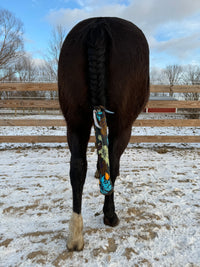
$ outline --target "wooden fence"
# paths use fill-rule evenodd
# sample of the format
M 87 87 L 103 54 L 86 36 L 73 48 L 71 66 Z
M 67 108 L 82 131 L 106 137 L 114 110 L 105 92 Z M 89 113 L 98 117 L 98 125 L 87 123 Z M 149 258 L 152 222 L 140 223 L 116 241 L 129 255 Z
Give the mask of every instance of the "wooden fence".
M 12 99 L 0 100 L 0 108 L 4 109 L 11 108 L 38 108 L 59 109 L 59 105 L 58 100 L 19 99 Z M 131 136 L 130 143 L 200 143 L 200 129 L 198 136 L 166 136 L 161 135 L 149 136 Z M 138 120 L 132 125 L 135 127 L 200 127 L 200 119 L 170 119 L 160 120 L 151 119 L 147 120 Z M 13 92 L 40 91 L 57 91 L 57 84 L 35 83 L 2 83 L 0 86 L 0 92 Z M 66 136 L 0 136 L 0 143 L 59 143 L 66 142 Z M 3 126 L 44 126 L 48 127 L 53 126 L 66 126 L 65 121 L 56 119 L 33 120 L 19 119 L 6 119 L 0 118 L 0 127 Z M 200 109 L 200 101 L 166 101 L 150 100 L 146 106 L 150 108 L 163 108 Z M 200 93 L 200 86 L 174 86 L 172 87 L 164 85 L 151 85 L 151 92 L 176 93 Z M 91 136 L 90 142 L 94 142 L 94 136 Z

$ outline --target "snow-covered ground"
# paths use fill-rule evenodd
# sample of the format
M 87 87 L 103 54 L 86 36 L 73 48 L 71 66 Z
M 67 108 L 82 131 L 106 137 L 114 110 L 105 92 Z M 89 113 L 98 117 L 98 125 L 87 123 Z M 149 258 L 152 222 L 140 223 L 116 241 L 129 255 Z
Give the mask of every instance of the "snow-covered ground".
M 68 252 L 66 248 L 66 242 L 68 231 L 68 223 L 71 216 L 71 204 L 72 200 L 69 176 L 69 166 L 70 154 L 65 144 L 48 145 L 0 144 L 0 151 L 0 257 L 0 266 L 4 267 L 11 266 L 86 266 L 90 267 L 111 266 L 155 266 L 196 267 L 200 265 L 200 149 L 198 144 L 184 145 L 179 144 L 168 146 L 151 144 L 147 145 L 129 145 L 121 159 L 120 175 L 116 182 L 115 189 L 116 211 L 120 219 L 120 224 L 114 228 L 107 227 L 103 223 L 103 215 L 102 210 L 104 198 L 99 192 L 98 182 L 94 177 L 97 156 L 94 147 L 90 145 L 88 149 L 88 171 L 83 196 L 83 213 L 85 246 L 83 252 Z M 32 134 L 34 129 L 19 127 L 18 132 L 13 132 L 14 128 L 10 127 L 0 127 L 0 134 Z M 34 133 L 55 134 L 64 134 L 66 129 L 46 130 L 41 127 Z M 188 128 L 189 132 L 199 134 L 199 128 Z M 157 128 L 158 133 L 162 133 L 163 128 Z M 137 132 L 141 128 L 135 128 L 133 133 Z M 139 132 L 143 134 L 153 134 L 148 132 Z

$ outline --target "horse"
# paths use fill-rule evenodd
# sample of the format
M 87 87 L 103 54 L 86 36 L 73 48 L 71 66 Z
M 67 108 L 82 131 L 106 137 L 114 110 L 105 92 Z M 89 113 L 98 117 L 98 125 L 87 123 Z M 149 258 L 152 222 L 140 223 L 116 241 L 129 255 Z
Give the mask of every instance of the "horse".
M 116 178 L 119 174 L 120 158 L 128 144 L 131 135 L 132 125 L 141 111 L 144 109 L 149 97 L 149 49 L 147 41 L 144 34 L 136 25 L 129 21 L 115 17 L 97 17 L 84 20 L 75 25 L 69 33 L 63 43 L 59 57 L 58 70 L 58 82 L 59 100 L 61 109 L 67 124 L 67 140 L 71 155 L 70 164 L 70 180 L 72 188 L 73 202 L 73 209 L 71 218 L 69 224 L 69 235 L 67 241 L 67 248 L 71 251 L 77 250 L 78 251 L 82 250 L 84 246 L 83 229 L 83 221 L 81 213 L 82 203 L 82 195 L 87 169 L 87 160 L 86 155 L 92 124 L 95 128 L 97 141 L 96 142 L 98 154 L 97 169 L 97 174 L 101 174 L 102 192 L 105 196 L 103 208 L 104 218 L 103 217 L 104 224 L 113 227 L 119 224 L 119 219 L 115 211 L 114 196 L 114 186 Z

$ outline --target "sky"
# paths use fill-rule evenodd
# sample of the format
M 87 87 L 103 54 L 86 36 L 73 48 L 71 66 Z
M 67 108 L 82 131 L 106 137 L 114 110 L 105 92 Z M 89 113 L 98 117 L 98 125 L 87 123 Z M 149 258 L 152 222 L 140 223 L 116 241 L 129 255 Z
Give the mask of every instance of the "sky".
M 10 11 L 24 23 L 24 34 L 25 50 L 31 54 L 36 59 L 43 59 L 47 54 L 48 46 L 51 36 L 52 28 L 59 24 L 65 27 L 67 32 L 78 22 L 89 17 L 102 16 L 114 16 L 123 18 L 129 20 L 138 26 L 145 34 L 150 46 L 150 61 L 151 67 L 165 68 L 167 65 L 176 64 L 184 65 L 191 64 L 200 64 L 200 0 L 107 0 L 17 0 L 0 0 L 0 8 L 4 8 Z

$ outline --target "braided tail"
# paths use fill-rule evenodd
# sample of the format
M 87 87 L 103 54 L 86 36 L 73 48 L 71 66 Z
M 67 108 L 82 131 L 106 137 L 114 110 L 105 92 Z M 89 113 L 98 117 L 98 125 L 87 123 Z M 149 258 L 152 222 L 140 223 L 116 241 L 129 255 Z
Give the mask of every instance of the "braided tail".
M 108 45 L 108 35 L 105 23 L 103 21 L 95 23 L 89 31 L 87 37 L 87 44 L 88 66 L 88 78 L 90 98 L 91 104 L 93 108 L 94 125 L 95 131 L 97 152 L 98 156 L 99 176 L 100 192 L 105 195 L 110 195 L 113 191 L 113 186 L 110 177 L 110 165 L 109 161 L 108 138 L 107 130 L 106 113 L 106 108 L 105 110 L 106 102 L 106 57 Z

